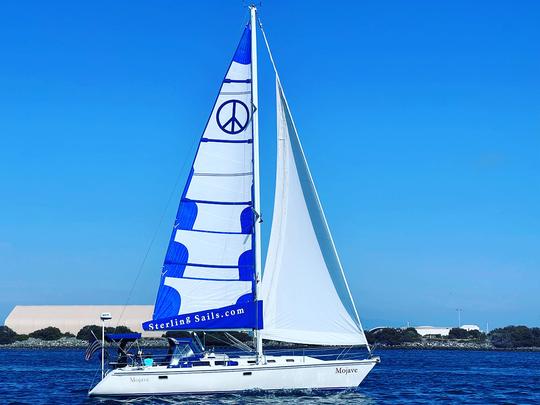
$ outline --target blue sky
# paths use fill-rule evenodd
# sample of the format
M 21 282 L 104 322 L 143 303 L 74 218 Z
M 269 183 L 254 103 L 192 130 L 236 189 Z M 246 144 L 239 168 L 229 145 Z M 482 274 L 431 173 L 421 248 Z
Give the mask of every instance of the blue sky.
M 409 1 L 357 2 L 335 6 L 328 2 L 263 1 L 261 14 L 320 195 L 365 326 L 416 324 L 457 324 L 456 308 L 463 308 L 462 321 L 493 327 L 509 324 L 540 325 L 540 2 L 460 1 L 445 2 Z M 10 1 L 0 5 L 0 319 L 16 304 L 105 304 L 154 303 L 161 264 L 179 196 L 198 140 L 222 78 L 248 16 L 242 1 L 179 2 L 121 1 L 68 2 Z M 266 240 L 271 222 L 275 156 L 275 108 L 273 80 L 265 51 L 261 48 L 260 99 L 264 232 Z M 134 288 L 129 294 L 153 235 L 157 235 Z

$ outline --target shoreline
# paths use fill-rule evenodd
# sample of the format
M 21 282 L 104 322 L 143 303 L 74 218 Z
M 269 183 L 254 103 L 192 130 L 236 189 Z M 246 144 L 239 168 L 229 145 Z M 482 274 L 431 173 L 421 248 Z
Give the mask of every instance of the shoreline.
M 459 351 L 474 351 L 497 352 L 540 352 L 540 348 L 536 347 L 501 348 L 497 348 L 492 346 L 487 347 L 481 346 L 459 347 L 447 345 L 448 346 L 438 345 L 418 345 L 414 346 L 404 345 L 377 345 L 375 346 L 371 346 L 372 352 L 376 352 L 378 350 L 423 350 L 428 351 L 432 350 Z
M 33 349 L 37 350 L 42 349 L 70 349 L 75 348 L 86 349 L 88 346 L 88 341 L 77 339 L 73 337 L 62 337 L 61 339 L 48 341 L 34 338 L 30 338 L 20 341 L 15 342 L 10 344 L 0 345 L 0 349 Z M 143 338 L 139 340 L 141 346 L 148 347 L 161 347 L 165 348 L 168 347 L 167 341 L 165 339 L 157 338 Z
M 371 345 L 372 351 L 383 350 L 445 350 L 478 351 L 513 352 L 513 351 L 526 352 L 540 352 L 540 348 L 536 347 L 504 348 L 497 348 L 489 343 L 466 342 L 454 341 L 422 341 L 424 342 L 406 343 L 397 345 L 379 344 L 375 344 Z M 64 337 L 57 340 L 48 341 L 32 338 L 4 345 L 0 345 L 0 350 L 5 349 L 23 349 L 36 350 L 59 349 L 84 349 L 88 346 L 88 342 L 84 340 L 80 340 L 73 337 Z M 141 346 L 153 348 L 164 348 L 168 347 L 167 340 L 160 338 L 143 338 L 139 340 Z M 299 349 L 299 347 L 278 345 L 271 344 L 267 346 L 272 348 L 295 349 Z

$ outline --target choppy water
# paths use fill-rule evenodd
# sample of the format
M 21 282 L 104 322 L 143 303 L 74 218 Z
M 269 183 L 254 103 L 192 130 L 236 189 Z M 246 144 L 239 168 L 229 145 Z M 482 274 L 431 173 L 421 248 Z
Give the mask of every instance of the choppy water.
M 22 350 L 0 349 L 0 404 L 7 404 L 166 404 L 175 403 L 198 404 L 328 404 L 345 403 L 352 404 L 413 403 L 417 404 L 442 403 L 491 404 L 497 403 L 540 404 L 540 352 L 491 352 L 427 350 L 386 350 L 375 353 L 381 356 L 383 362 L 374 369 L 356 391 L 328 394 L 295 393 L 264 395 L 264 394 L 143 398 L 124 400 L 110 400 L 88 399 L 87 392 L 99 366 L 98 361 L 88 363 L 83 360 L 83 350 Z

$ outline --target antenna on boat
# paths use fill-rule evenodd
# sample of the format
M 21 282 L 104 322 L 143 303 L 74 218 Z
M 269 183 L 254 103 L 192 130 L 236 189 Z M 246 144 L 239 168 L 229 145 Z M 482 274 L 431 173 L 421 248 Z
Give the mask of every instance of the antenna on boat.
M 99 316 L 102 322 L 102 334 L 101 355 L 101 377 L 103 380 L 104 376 L 104 369 L 105 347 L 105 322 L 112 319 L 112 315 L 109 313 L 103 313 Z

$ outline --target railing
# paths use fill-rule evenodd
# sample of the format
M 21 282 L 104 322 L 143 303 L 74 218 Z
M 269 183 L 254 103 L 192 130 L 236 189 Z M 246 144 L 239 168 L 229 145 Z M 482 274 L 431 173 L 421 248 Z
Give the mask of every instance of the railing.
M 322 360 L 361 360 L 367 358 L 369 354 L 364 348 L 350 347 L 302 348 L 271 348 L 264 350 L 264 355 L 269 356 L 284 357 L 289 356 L 302 357 L 302 361 L 305 362 L 306 357 L 310 357 Z M 128 354 L 125 359 L 127 361 L 120 363 L 117 361 L 108 363 L 113 367 L 126 364 L 130 366 L 144 366 L 144 359 L 149 358 L 153 359 L 153 365 L 168 366 L 172 358 L 170 354 L 143 353 L 139 354 Z M 214 353 L 218 355 L 225 354 L 232 360 L 239 357 L 252 357 L 256 360 L 256 353 L 253 351 L 242 351 L 224 347 L 218 347 L 205 352 L 209 354 Z M 194 357 L 180 359 L 181 362 L 186 361 L 196 360 Z
M 290 356 L 301 357 L 305 360 L 306 357 L 311 357 L 323 360 L 359 360 L 367 358 L 370 355 L 366 349 L 351 346 L 347 347 L 329 347 L 315 348 L 311 347 L 307 348 L 269 348 L 264 350 L 264 356 Z M 256 352 L 235 351 L 220 347 L 215 349 L 215 353 L 222 353 L 226 354 L 232 358 L 242 356 L 256 356 Z
M 268 356 L 292 356 L 311 357 L 323 360 L 358 360 L 365 359 L 368 355 L 367 350 L 361 348 L 347 347 L 335 347 L 330 348 L 278 348 L 265 350 L 264 354 Z

